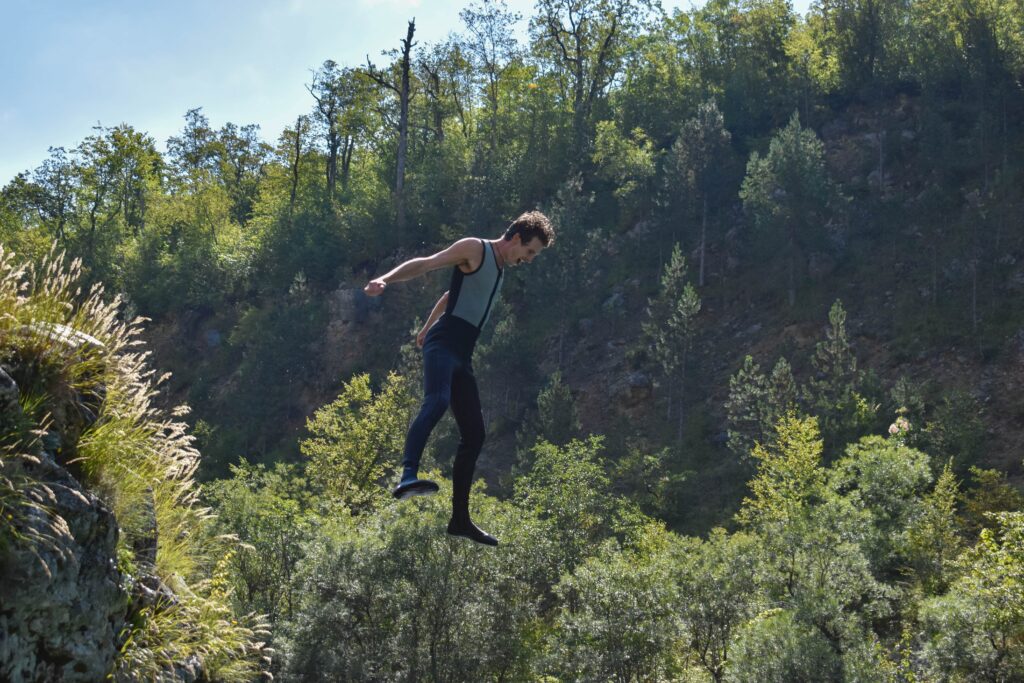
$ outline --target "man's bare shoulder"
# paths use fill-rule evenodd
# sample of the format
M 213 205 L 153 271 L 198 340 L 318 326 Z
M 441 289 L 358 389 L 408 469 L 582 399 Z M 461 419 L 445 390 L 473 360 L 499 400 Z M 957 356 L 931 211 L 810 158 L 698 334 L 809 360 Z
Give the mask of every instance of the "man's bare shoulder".
M 473 248 L 479 249 L 480 239 L 475 237 L 464 237 L 454 242 L 450 245 L 449 249 L 456 249 L 461 251 Z
M 447 265 L 456 265 L 466 272 L 472 271 L 479 267 L 483 252 L 480 238 L 466 237 L 456 241 L 436 256 Z

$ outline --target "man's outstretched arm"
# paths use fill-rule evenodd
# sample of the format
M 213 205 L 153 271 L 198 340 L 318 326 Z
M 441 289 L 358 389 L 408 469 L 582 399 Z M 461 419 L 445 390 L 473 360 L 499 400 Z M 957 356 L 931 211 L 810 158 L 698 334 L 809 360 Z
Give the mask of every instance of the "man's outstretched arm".
M 448 299 L 449 292 L 447 290 L 440 298 L 433 308 L 421 330 L 417 335 L 417 346 L 422 347 L 424 343 L 427 333 L 446 308 Z
M 472 238 L 464 238 L 454 243 L 446 249 L 431 256 L 411 259 L 401 264 L 382 276 L 371 280 L 364 288 L 365 293 L 370 296 L 376 296 L 382 293 L 388 284 L 413 279 L 434 270 L 448 266 L 454 266 L 471 263 L 475 254 L 480 251 L 479 240 Z

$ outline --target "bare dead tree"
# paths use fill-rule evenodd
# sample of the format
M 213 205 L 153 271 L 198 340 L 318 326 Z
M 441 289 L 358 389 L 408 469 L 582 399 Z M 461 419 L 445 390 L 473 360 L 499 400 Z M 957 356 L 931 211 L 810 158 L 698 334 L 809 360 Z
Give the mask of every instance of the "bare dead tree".
M 399 74 L 398 82 L 388 76 L 374 65 L 367 55 L 367 76 L 383 88 L 393 91 L 399 99 L 399 116 L 397 130 L 399 138 L 396 162 L 395 198 L 396 222 L 399 241 L 405 225 L 404 178 L 408 148 L 409 110 L 411 95 L 410 73 L 411 67 L 411 51 L 414 44 L 415 18 L 409 20 L 406 38 L 402 40 L 401 57 L 398 64 Z

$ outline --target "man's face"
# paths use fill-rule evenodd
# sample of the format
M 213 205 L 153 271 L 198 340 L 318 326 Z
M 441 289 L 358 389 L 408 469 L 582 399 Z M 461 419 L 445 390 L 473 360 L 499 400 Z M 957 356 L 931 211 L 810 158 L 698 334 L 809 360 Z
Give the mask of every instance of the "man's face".
M 508 265 L 516 266 L 522 263 L 529 263 L 546 247 L 539 238 L 533 237 L 525 246 L 521 241 L 521 235 L 517 234 L 512 241 L 512 248 L 509 253 L 509 257 L 507 261 Z

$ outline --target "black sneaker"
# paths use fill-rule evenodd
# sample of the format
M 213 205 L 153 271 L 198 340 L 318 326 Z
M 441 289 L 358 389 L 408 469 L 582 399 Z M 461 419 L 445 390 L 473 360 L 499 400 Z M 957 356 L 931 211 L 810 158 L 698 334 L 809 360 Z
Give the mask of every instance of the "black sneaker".
M 475 526 L 471 521 L 457 522 L 454 518 L 448 523 L 447 532 L 449 535 L 463 537 L 467 538 L 481 544 L 492 546 L 497 546 L 499 542 L 496 538 Z
M 397 499 L 401 500 L 415 496 L 425 496 L 432 495 L 438 492 L 439 488 L 434 481 L 417 479 L 412 481 L 399 483 L 392 491 L 392 495 Z

